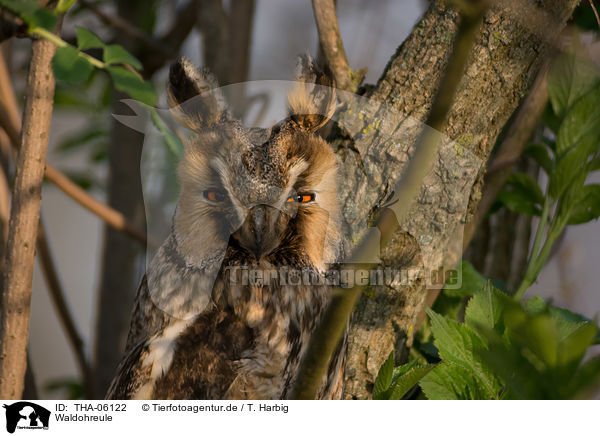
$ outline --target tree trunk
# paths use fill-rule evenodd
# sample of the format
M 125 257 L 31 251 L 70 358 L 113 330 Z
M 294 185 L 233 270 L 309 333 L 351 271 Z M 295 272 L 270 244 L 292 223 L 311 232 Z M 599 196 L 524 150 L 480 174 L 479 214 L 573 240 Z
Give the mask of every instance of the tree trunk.
M 408 218 L 401 223 L 403 229 L 381 253 L 383 265 L 420 267 L 425 273 L 453 267 L 462 255 L 462 226 L 474 210 L 480 197 L 483 168 L 499 133 L 530 87 L 547 53 L 553 37 L 561 31 L 578 0 L 546 0 L 541 8 L 534 1 L 520 2 L 509 1 L 488 11 L 480 34 L 453 104 L 444 135 L 456 143 L 445 141 L 434 169 L 424 182 L 424 188 L 414 205 L 409 206 Z M 385 105 L 385 109 L 366 114 L 377 120 L 379 114 L 389 114 L 394 108 L 400 121 L 396 140 L 377 143 L 374 147 L 369 122 L 345 120 L 355 141 L 351 147 L 340 147 L 339 152 L 343 175 L 342 198 L 351 241 L 356 241 L 364 233 L 373 210 L 382 206 L 390 195 L 388 189 L 401 176 L 419 127 L 411 121 L 424 121 L 448 57 L 456 27 L 457 14 L 439 2 L 434 2 L 390 61 L 382 77 L 367 96 Z M 344 391 L 345 398 L 368 398 L 377 372 L 390 351 L 396 347 L 398 360 L 402 359 L 411 343 L 414 326 L 423 308 L 427 294 L 426 278 L 422 273 L 408 279 L 401 287 L 377 286 L 361 299 L 352 319 Z M 348 110 L 342 117 L 352 117 Z
M 27 365 L 27 348 L 35 246 L 40 210 L 41 192 L 52 113 L 55 83 L 51 63 L 56 48 L 51 42 L 35 39 L 32 44 L 32 54 L 27 82 L 23 121 L 19 151 L 16 166 L 16 175 L 12 195 L 4 286 L 0 294 L 1 315 L 0 320 L 0 397 L 4 399 L 20 399 L 23 393 L 25 376 Z
M 139 267 L 145 250 L 140 243 L 123 233 L 105 225 L 102 271 L 98 299 L 97 325 L 94 357 L 95 367 L 95 391 L 99 396 L 103 397 L 115 373 L 124 349 L 135 292 L 142 272 Z M 109 148 L 108 205 L 120 212 L 138 229 L 145 230 L 145 219 L 141 180 L 140 167 L 144 135 L 135 131 L 113 119 L 111 129 L 111 140 Z M 153 21 L 148 15 L 151 8 L 146 1 L 121 0 L 117 3 L 118 15 L 146 31 Z M 113 103 L 113 114 L 123 114 L 128 108 L 118 101 L 130 96 L 115 91 Z M 135 55 L 140 51 L 140 46 L 119 36 L 116 42 L 122 45 Z

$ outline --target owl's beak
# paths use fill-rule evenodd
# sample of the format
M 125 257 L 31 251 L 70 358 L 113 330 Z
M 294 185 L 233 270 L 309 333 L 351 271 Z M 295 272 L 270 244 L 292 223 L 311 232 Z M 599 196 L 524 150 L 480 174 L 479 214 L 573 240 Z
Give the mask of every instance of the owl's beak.
M 279 239 L 276 230 L 278 218 L 280 211 L 272 207 L 265 205 L 257 205 L 252 208 L 248 214 L 244 223 L 232 236 L 238 241 L 240 245 L 253 254 L 257 261 L 272 251 L 277 245 Z

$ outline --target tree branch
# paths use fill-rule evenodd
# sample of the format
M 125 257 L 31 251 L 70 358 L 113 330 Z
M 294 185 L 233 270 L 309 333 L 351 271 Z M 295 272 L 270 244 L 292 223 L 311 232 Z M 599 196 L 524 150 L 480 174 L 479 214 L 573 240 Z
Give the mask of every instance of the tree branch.
M 91 376 L 91 368 L 85 356 L 83 341 L 76 327 L 68 307 L 51 253 L 43 223 L 43 219 L 40 217 L 37 238 L 37 253 L 51 298 L 58 313 L 58 317 L 66 332 L 68 340 L 75 355 L 88 396 L 93 398 L 93 380 Z M 8 230 L 9 202 L 8 179 L 0 167 L 0 204 L 0 221 L 3 225 L 0 237 L 2 244 L 0 251 L 2 268 L 0 270 L 4 274 L 4 264 L 5 256 L 4 249 Z M 32 384 L 33 377 L 28 362 L 27 368 Z M 24 392 L 25 399 L 33 394 Z M 35 383 L 29 387 L 35 389 Z M 25 389 L 27 390 L 27 375 Z
M 348 63 L 345 51 L 339 29 L 334 0 L 312 0 L 313 10 L 319 36 L 320 46 L 329 66 L 333 73 L 336 83 L 336 87 L 340 89 L 355 92 L 357 87 L 352 84 L 352 71 Z
M 22 395 L 27 364 L 26 355 L 29 326 L 31 291 L 34 264 L 35 244 L 39 220 L 42 181 L 51 121 L 55 83 L 51 63 L 56 47 L 48 41 L 34 40 L 32 44 L 32 55 L 27 83 L 22 133 L 17 162 L 17 171 L 13 189 L 6 262 L 5 285 L 0 294 L 0 385 L 0 397 L 8 399 L 19 399 Z
M 466 249 L 480 224 L 495 201 L 504 184 L 518 162 L 542 115 L 548 101 L 547 77 L 551 61 L 547 61 L 541 69 L 530 92 L 524 101 L 499 148 L 494 159 L 489 165 L 482 191 L 482 197 L 478 204 L 477 210 L 470 221 L 465 226 L 463 248 Z
M 463 12 L 458 31 L 455 38 L 453 50 L 425 124 L 432 129 L 426 128 L 420 134 L 415 147 L 415 152 L 400 182 L 395 185 L 394 204 L 399 205 L 411 204 L 420 191 L 424 177 L 430 169 L 441 141 L 439 131 L 443 130 L 450 107 L 483 17 L 488 2 L 482 0 L 470 3 L 473 8 L 469 13 Z M 314 399 L 328 367 L 330 359 L 346 328 L 352 312 L 362 292 L 362 287 L 357 286 L 350 289 L 339 288 L 334 290 L 332 299 L 322 319 L 312 337 L 302 363 L 290 399 Z M 381 239 L 373 232 L 369 233 L 354 250 L 349 260 L 349 264 L 356 264 L 378 253 L 381 245 L 385 246 L 399 226 L 400 222 L 406 213 L 406 208 L 389 207 L 394 211 L 386 210 L 377 218 L 377 225 L 381 234 Z
M 83 340 L 77 329 L 76 325 L 68 306 L 51 252 L 42 218 L 40 218 L 37 240 L 37 253 L 47 285 L 51 299 L 58 314 L 58 317 L 62 325 L 75 356 L 82 378 L 86 392 L 87 398 L 95 398 L 94 393 L 94 388 L 91 367 L 85 355 L 84 344 Z
M 392 241 L 393 249 L 385 249 L 380 258 L 385 262 L 384 253 L 394 268 L 405 272 L 414 269 L 425 273 L 453 271 L 462 254 L 464 224 L 476 209 L 483 180 L 482 162 L 487 160 L 498 135 L 528 92 L 552 45 L 553 35 L 563 29 L 578 0 L 547 0 L 542 6 L 533 0 L 501 0 L 494 3 L 486 15 L 483 27 L 456 95 L 443 134 L 452 141 L 444 142 L 434 169 L 427 177 L 427 185 L 413 204 L 407 205 L 408 215 Z M 444 1 L 434 1 L 389 62 L 377 84 L 364 95 L 384 104 L 384 112 L 377 112 L 352 130 L 355 142 L 352 150 L 338 148 L 341 164 L 340 193 L 350 241 L 355 240 L 365 231 L 372 210 L 384 206 L 385 195 L 400 176 L 398 169 L 405 167 L 414 139 L 409 125 L 424 121 L 448 58 L 452 39 L 456 31 L 457 16 Z M 351 321 L 344 385 L 344 398 L 369 398 L 378 369 L 395 347 L 398 365 L 406 358 L 427 295 L 444 284 L 443 280 L 431 287 L 420 273 L 396 286 L 375 286 L 375 298 L 362 297 Z M 376 147 L 369 147 L 371 135 L 360 136 L 361 129 L 395 111 L 407 121 L 400 131 L 398 140 L 383 141 Z M 368 168 L 357 166 L 356 160 L 372 164 Z
M 26 31 L 26 27 L 24 23 L 13 15 L 3 10 L 0 10 L 0 43 L 15 36 L 20 35 L 25 35 Z
M 137 229 L 127 221 L 123 214 L 97 200 L 73 182 L 61 172 L 49 163 L 46 163 L 45 175 L 47 179 L 78 203 L 117 230 L 124 232 L 134 239 L 145 245 L 148 243 L 146 235 Z M 15 152 L 19 141 L 19 123 L 20 123 L 17 103 L 10 80 L 0 70 L 0 126 L 6 133 L 12 142 Z M 0 65 L 2 64 L 3 59 L 0 59 Z M 157 244 L 153 241 L 149 242 L 153 244 Z
M 47 162 L 45 175 L 47 179 L 64 192 L 68 196 L 85 208 L 100 218 L 107 224 L 113 228 L 125 233 L 143 245 L 150 244 L 157 247 L 157 242 L 147 239 L 147 235 L 138 230 L 131 224 L 126 219 L 123 214 L 103 203 L 95 199 L 61 172 Z
M 158 38 L 158 42 L 170 48 L 168 53 L 157 53 L 151 50 L 145 50 L 139 57 L 144 67 L 142 72 L 146 78 L 150 77 L 158 70 L 164 66 L 167 61 L 176 57 L 182 45 L 193 29 L 197 21 L 197 0 L 189 0 L 186 5 L 179 10 L 170 28 L 162 37 Z
M 173 51 L 170 46 L 164 43 L 164 41 L 158 40 L 149 35 L 128 21 L 117 15 L 110 14 L 104 11 L 95 4 L 87 0 L 79 0 L 79 4 L 90 11 L 99 18 L 102 22 L 125 35 L 129 38 L 140 42 L 155 52 L 160 53 L 161 56 L 169 57 L 173 56 Z

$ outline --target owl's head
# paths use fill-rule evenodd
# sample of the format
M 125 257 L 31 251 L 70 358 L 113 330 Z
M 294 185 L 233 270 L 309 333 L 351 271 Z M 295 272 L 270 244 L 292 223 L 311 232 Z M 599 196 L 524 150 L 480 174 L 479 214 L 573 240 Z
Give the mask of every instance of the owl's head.
M 185 58 L 171 66 L 168 88 L 169 105 L 176 120 L 196 133 L 185 146 L 185 152 L 178 169 L 181 192 L 174 223 L 179 249 L 189 262 L 203 262 L 224 253 L 226 248 L 237 250 L 257 262 L 264 260 L 276 266 L 293 253 L 319 268 L 334 260 L 338 248 L 340 231 L 339 208 L 336 186 L 337 172 L 335 156 L 327 142 L 314 133 L 330 119 L 335 108 L 335 95 L 330 77 L 315 65 L 308 57 L 300 58 L 297 86 L 288 95 L 289 117 L 269 128 L 248 128 L 230 114 L 220 91 L 211 75 L 198 69 Z

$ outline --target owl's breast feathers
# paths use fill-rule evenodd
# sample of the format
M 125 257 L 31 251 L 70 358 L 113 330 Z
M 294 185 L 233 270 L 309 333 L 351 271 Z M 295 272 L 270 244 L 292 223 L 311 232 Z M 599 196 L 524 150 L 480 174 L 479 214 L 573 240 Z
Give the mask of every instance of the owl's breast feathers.
M 176 286 L 186 288 L 186 283 L 181 283 L 181 276 L 196 285 L 204 270 L 187 266 L 173 254 L 175 239 L 169 238 L 159 252 L 148 272 L 149 281 L 145 276 L 138 289 L 125 355 L 107 395 L 111 399 L 270 399 L 285 398 L 296 375 L 302 354 L 328 300 L 330 290 L 324 285 L 292 285 L 273 282 L 265 285 L 234 283 L 229 274 L 231 265 L 247 268 L 260 268 L 238 252 L 229 250 L 222 262 L 208 301 L 201 306 L 189 305 L 186 298 L 198 298 L 198 295 L 178 297 L 173 289 L 152 289 L 158 283 L 166 283 L 155 274 L 158 269 L 162 275 L 176 274 L 179 280 Z M 330 372 L 321 389 L 320 398 L 338 398 L 341 394 L 342 365 L 345 343 L 340 346 L 330 366 Z M 165 293 L 181 303 L 179 307 L 159 307 L 165 300 Z M 280 253 L 272 259 L 275 263 L 300 261 Z M 183 314 L 180 309 L 186 305 L 196 309 L 203 307 L 202 312 Z M 299 262 L 301 266 L 306 270 L 311 266 Z

